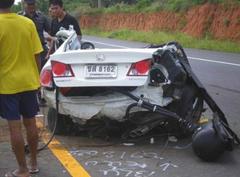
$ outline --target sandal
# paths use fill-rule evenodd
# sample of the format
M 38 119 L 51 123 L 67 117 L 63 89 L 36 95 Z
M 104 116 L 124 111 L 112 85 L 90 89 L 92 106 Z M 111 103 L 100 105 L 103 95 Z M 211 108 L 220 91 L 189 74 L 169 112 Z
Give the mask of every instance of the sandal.
M 9 172 L 5 174 L 5 177 L 19 177 L 17 176 L 13 173 L 13 172 Z
M 21 177 L 19 176 L 14 172 L 16 171 L 14 171 L 6 173 L 4 177 Z M 29 175 L 29 177 L 30 177 L 30 176 Z
M 29 169 L 29 173 L 31 174 L 35 174 L 39 173 L 40 170 L 37 168 L 33 169 Z

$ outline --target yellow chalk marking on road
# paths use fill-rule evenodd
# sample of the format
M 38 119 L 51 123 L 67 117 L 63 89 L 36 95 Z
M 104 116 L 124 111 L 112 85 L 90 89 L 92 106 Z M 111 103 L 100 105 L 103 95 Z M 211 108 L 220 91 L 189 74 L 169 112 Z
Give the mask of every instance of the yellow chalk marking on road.
M 79 163 L 68 151 L 67 149 L 63 147 L 59 141 L 54 138 L 50 144 L 48 146 L 49 148 L 52 152 L 58 159 L 66 169 L 72 177 L 91 177 L 87 172 Z M 46 140 L 43 141 L 46 143 Z
M 48 146 L 48 147 L 57 158 L 62 164 L 72 177 L 91 177 L 88 173 L 79 163 L 68 151 L 67 149 L 63 147 L 59 141 L 57 139 L 53 138 L 53 139 Z M 46 132 L 46 135 L 41 137 L 44 143 L 47 143 L 49 139 L 50 134 Z M 37 119 L 37 126 L 39 129 L 43 129 L 44 127 L 43 128 L 44 123 L 40 120 L 42 119 Z M 46 131 L 48 130 L 43 130 Z

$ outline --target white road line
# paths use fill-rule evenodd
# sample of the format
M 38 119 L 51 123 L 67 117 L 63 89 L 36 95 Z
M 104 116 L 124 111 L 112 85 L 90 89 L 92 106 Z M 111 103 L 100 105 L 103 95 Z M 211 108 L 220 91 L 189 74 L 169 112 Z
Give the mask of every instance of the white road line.
M 203 58 L 189 57 L 188 56 L 189 59 L 194 60 L 203 61 L 213 63 L 215 63 L 227 65 L 236 66 L 240 67 L 240 64 L 234 63 L 225 62 L 223 61 L 211 60 Z
M 211 60 L 202 58 L 192 57 L 188 57 L 189 59 L 194 60 L 208 62 L 222 64 L 234 66 L 240 67 L 240 64 L 233 63 L 220 61 L 215 60 Z M 99 44 L 107 46 L 122 48 L 129 48 L 129 47 L 118 45 L 111 44 L 99 42 L 87 40 L 90 42 Z
M 240 64 L 232 63 L 228 62 L 224 62 L 215 60 L 212 60 L 200 58 L 192 57 L 188 57 L 189 59 L 194 60 L 202 61 L 215 63 L 229 65 L 236 66 L 240 67 Z

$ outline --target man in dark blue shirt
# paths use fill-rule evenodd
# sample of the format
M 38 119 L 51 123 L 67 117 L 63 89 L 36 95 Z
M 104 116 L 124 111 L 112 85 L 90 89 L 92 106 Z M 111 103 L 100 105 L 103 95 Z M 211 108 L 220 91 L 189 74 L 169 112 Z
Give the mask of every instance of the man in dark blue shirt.
M 38 34 L 42 44 L 42 46 L 44 50 L 40 55 L 41 62 L 41 66 L 43 66 L 45 63 L 45 59 L 47 52 L 46 41 L 44 37 L 44 32 L 50 33 L 50 22 L 49 20 L 44 14 L 37 10 L 36 3 L 36 1 L 34 0 L 25 0 L 23 1 L 24 5 L 24 10 L 18 13 L 19 14 L 29 18 L 33 21 L 37 29 Z
M 44 33 L 50 33 L 50 21 L 42 12 L 38 11 L 36 5 L 36 1 L 34 0 L 24 0 L 23 2 L 24 8 L 25 9 L 17 14 L 22 15 L 30 19 L 34 22 L 43 48 L 43 52 L 40 53 L 41 67 L 42 68 L 46 62 L 46 57 L 48 53 L 48 49 L 46 41 L 44 35 Z M 45 100 L 41 97 L 41 93 L 39 91 L 38 96 L 40 106 L 41 105 L 45 105 Z

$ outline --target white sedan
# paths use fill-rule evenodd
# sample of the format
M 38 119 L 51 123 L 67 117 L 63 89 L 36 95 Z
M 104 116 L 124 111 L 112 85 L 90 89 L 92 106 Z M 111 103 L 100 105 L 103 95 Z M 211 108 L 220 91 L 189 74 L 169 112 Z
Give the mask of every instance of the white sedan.
M 178 52 L 176 45 L 164 45 L 157 48 L 102 49 L 82 50 L 75 31 L 61 31 L 62 36 L 65 36 L 64 43 L 51 55 L 49 60 L 43 68 L 41 72 L 41 82 L 43 89 L 43 94 L 49 107 L 48 123 L 51 130 L 53 130 L 56 115 L 58 115 L 58 121 L 56 129 L 57 132 L 66 132 L 72 130 L 67 130 L 66 125 L 70 122 L 76 123 L 80 126 L 85 126 L 91 121 L 105 119 L 120 122 L 124 122 L 133 118 L 138 113 L 142 113 L 140 119 L 136 122 L 146 122 L 150 131 L 154 126 L 147 124 L 156 120 L 154 105 L 171 111 L 182 117 L 186 116 L 188 112 L 193 110 L 193 105 L 197 98 L 193 90 L 189 97 L 183 99 L 190 89 L 185 87 L 186 77 L 180 72 L 179 68 L 178 59 L 171 59 L 166 62 L 157 62 L 157 57 L 153 59 L 153 55 L 160 51 Z M 149 108 L 142 106 L 142 102 L 152 104 L 153 108 Z M 140 131 L 139 135 L 143 134 L 146 132 Z M 161 123 L 157 122 L 155 127 Z M 196 119 L 200 118 L 199 114 Z M 145 113 L 151 113 L 151 117 L 150 115 Z M 182 109 L 183 105 L 186 108 Z M 163 116 L 169 116 L 168 114 Z

